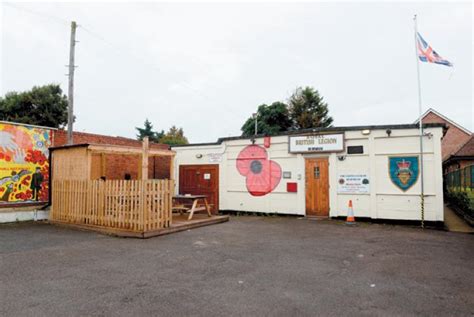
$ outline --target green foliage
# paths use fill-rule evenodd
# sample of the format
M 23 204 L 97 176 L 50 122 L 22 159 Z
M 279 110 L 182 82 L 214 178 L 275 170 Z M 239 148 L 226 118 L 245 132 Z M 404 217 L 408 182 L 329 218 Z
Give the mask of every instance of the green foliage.
M 474 217 L 474 205 L 473 198 L 469 197 L 468 193 L 464 191 L 460 191 L 448 190 L 445 197 L 450 203 L 454 205 L 460 209 L 464 212 L 472 217 Z
M 286 131 L 291 128 L 292 124 L 291 120 L 289 117 L 288 108 L 286 104 L 281 102 L 275 102 L 270 105 L 263 104 L 259 106 L 257 111 L 258 129 L 258 134 L 273 135 Z M 254 135 L 255 131 L 255 118 L 250 116 L 244 124 L 241 129 L 243 136 L 249 136 Z
M 298 88 L 290 98 L 289 103 L 289 110 L 290 116 L 293 122 L 293 128 L 297 129 L 318 128 L 330 127 L 334 119 L 327 114 L 329 112 L 327 103 L 323 102 L 323 97 L 321 97 L 318 91 L 310 87 L 303 88 Z
M 135 128 L 138 132 L 137 137 L 138 140 L 143 140 L 143 138 L 147 136 L 151 142 L 160 143 L 171 145 L 175 145 L 188 144 L 188 139 L 184 136 L 184 132 L 182 128 L 177 128 L 176 126 L 172 126 L 166 134 L 163 129 L 160 133 L 153 130 L 153 125 L 147 118 L 144 123 L 144 127 L 142 128 L 137 127 Z
M 268 106 L 265 104 L 259 106 L 257 112 L 258 130 L 258 134 L 273 135 L 290 130 L 313 128 L 330 127 L 334 119 L 328 115 L 329 112 L 327 103 L 323 102 L 323 97 L 321 97 L 318 91 L 311 87 L 297 88 L 290 98 L 288 104 L 281 102 L 275 102 Z M 253 116 L 248 118 L 241 128 L 242 136 L 250 136 L 255 134 L 255 119 Z
M 154 142 L 158 143 L 160 140 L 164 135 L 164 131 L 159 132 L 153 131 L 153 126 L 151 122 L 147 119 L 146 119 L 144 123 L 144 127 L 142 128 L 137 127 L 135 128 L 138 132 L 137 137 L 138 140 L 142 141 L 144 137 L 148 137 L 150 142 Z
M 160 143 L 167 144 L 171 146 L 176 145 L 189 144 L 188 139 L 184 136 L 184 132 L 182 128 L 177 128 L 176 126 L 172 126 L 168 132 L 162 137 L 161 137 L 159 141 Z
M 67 97 L 63 94 L 59 85 L 53 84 L 42 86 L 35 86 L 30 91 L 22 92 L 9 92 L 2 99 L 0 96 L 0 120 L 58 128 L 63 127 L 67 122 L 67 114 L 68 104 Z

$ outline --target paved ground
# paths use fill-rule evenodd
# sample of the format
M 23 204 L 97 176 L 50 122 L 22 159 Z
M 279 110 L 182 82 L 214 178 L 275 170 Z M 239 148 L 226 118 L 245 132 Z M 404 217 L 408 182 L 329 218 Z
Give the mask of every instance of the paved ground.
M 401 316 L 424 315 L 474 315 L 474 235 L 395 226 L 362 224 L 357 227 L 348 227 L 339 222 L 270 217 L 233 217 L 230 222 L 146 240 L 116 238 L 83 231 L 77 231 L 41 224 L 0 225 L 0 315 L 60 316 L 87 315 L 95 316 L 190 315 L 212 316 L 217 315 L 314 315 L 396 315 Z
M 446 205 L 444 207 L 444 219 L 445 227 L 446 227 L 448 231 L 454 232 L 469 233 L 474 233 L 474 228 L 473 228 L 462 218 L 457 215 L 451 208 Z

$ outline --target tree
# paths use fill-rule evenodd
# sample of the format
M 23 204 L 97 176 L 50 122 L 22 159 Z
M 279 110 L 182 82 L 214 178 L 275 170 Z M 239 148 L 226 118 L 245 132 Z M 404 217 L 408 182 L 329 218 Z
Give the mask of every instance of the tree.
M 330 127 L 334 119 L 328 115 L 328 107 L 327 103 L 323 102 L 323 97 L 321 97 L 318 91 L 310 87 L 298 88 L 290 98 L 289 101 L 289 110 L 290 116 L 293 122 L 293 128 L 298 129 Z
M 53 84 L 42 86 L 35 86 L 30 91 L 22 92 L 9 92 L 2 99 L 0 96 L 0 120 L 17 122 L 27 124 L 38 125 L 57 128 L 63 127 L 67 123 L 68 113 L 67 115 L 68 104 L 67 97 L 63 94 L 59 85 Z
M 286 131 L 291 128 L 292 122 L 289 116 L 288 106 L 282 102 L 275 102 L 270 105 L 263 104 L 258 107 L 257 114 L 257 122 L 258 134 L 273 135 Z M 252 115 L 252 117 L 248 118 L 244 124 L 241 129 L 243 136 L 249 136 L 254 135 L 255 131 L 255 119 Z
M 164 131 L 159 132 L 153 131 L 153 126 L 151 122 L 147 119 L 146 119 L 144 123 L 144 127 L 142 128 L 137 127 L 135 128 L 138 132 L 137 137 L 138 140 L 142 141 L 144 137 L 148 137 L 149 141 L 158 143 L 160 140 L 164 135 Z
M 167 144 L 171 146 L 176 145 L 189 144 L 188 139 L 184 136 L 184 132 L 182 128 L 177 128 L 176 126 L 172 126 L 168 132 L 160 139 L 160 143 Z

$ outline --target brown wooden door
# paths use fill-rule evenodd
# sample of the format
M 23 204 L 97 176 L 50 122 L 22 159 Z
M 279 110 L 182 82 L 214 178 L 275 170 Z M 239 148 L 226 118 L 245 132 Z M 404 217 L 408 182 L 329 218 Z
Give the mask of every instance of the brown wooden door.
M 213 213 L 217 213 L 219 209 L 219 165 L 180 165 L 179 170 L 179 194 L 207 195 L 208 204 L 211 204 L 211 210 Z
M 329 217 L 329 190 L 328 167 L 328 158 L 313 158 L 305 160 L 306 198 L 306 216 Z

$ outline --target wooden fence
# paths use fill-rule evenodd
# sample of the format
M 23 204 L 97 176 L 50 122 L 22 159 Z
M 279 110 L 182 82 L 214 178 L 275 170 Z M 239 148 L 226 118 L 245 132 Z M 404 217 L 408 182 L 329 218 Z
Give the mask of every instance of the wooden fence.
M 52 207 L 50 219 L 54 222 L 96 226 L 112 229 L 119 229 L 137 232 L 145 232 L 170 227 L 172 220 L 172 198 L 174 187 L 174 180 L 168 180 L 54 180 L 52 188 Z

